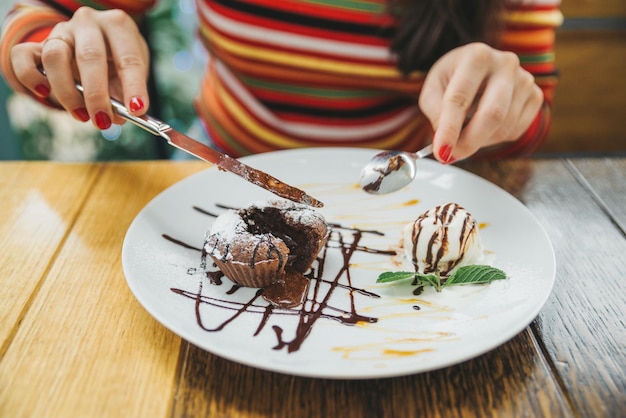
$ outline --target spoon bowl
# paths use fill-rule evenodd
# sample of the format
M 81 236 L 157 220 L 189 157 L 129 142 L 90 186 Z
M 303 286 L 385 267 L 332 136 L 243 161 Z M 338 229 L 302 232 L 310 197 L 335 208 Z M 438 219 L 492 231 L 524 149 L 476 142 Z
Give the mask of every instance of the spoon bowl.
M 416 177 L 416 161 L 421 158 L 425 157 L 432 154 L 432 143 L 415 153 L 399 151 L 384 151 L 376 154 L 368 164 L 362 169 L 360 179 L 360 187 L 365 191 L 372 194 L 387 194 L 398 190 L 409 184 Z

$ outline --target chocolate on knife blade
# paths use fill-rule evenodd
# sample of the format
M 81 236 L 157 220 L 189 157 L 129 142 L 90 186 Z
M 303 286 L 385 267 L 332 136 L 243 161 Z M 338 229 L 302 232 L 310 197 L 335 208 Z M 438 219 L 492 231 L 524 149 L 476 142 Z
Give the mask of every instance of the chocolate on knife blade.
M 159 135 L 166 139 L 170 144 L 187 152 L 199 158 L 212 163 L 216 165 L 218 169 L 230 172 L 239 176 L 251 183 L 261 187 L 279 196 L 292 201 L 315 207 L 322 207 L 323 203 L 309 195 L 300 189 L 289 185 L 266 173 L 257 169 L 253 168 L 226 154 L 221 153 L 169 127 L 162 128 Z

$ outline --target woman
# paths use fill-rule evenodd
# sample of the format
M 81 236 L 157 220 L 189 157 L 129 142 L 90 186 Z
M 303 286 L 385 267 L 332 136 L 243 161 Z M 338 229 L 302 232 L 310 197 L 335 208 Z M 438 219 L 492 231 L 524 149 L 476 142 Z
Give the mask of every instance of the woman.
M 215 146 L 236 157 L 284 148 L 335 145 L 416 151 L 432 138 L 436 158 L 445 164 L 477 154 L 494 157 L 529 154 L 538 148 L 548 133 L 555 76 L 553 59 L 554 29 L 562 22 L 558 0 L 354 0 L 346 1 L 272 0 L 196 0 L 200 36 L 211 57 L 195 106 Z M 109 106 L 110 95 L 122 100 L 134 115 L 147 113 L 150 102 L 146 87 L 150 52 L 135 23 L 152 7 L 154 0 L 103 0 L 96 2 L 104 10 L 98 11 L 74 0 L 38 1 L 19 0 L 5 22 L 0 46 L 2 72 L 12 88 L 69 111 L 75 118 L 105 129 L 118 120 Z M 74 89 L 74 79 L 79 79 L 84 88 L 84 98 Z M 46 78 L 37 70 L 44 67 Z

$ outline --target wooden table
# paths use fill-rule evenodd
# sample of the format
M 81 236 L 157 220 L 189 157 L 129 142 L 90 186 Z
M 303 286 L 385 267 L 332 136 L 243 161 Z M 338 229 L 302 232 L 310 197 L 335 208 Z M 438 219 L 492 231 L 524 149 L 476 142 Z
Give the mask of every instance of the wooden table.
M 536 320 L 511 341 L 478 358 L 434 372 L 389 379 L 348 381 L 302 378 L 267 372 L 230 362 L 195 347 L 164 328 L 141 307 L 127 287 L 121 265 L 121 244 L 132 219 L 154 196 L 177 181 L 207 167 L 202 162 L 140 162 L 89 164 L 64 164 L 48 162 L 3 162 L 0 170 L 0 417 L 295 417 L 489 417 L 626 417 L 626 159 L 562 159 L 516 160 L 494 163 L 466 163 L 464 167 L 503 187 L 526 204 L 544 226 L 554 245 L 557 261 L 556 288 Z

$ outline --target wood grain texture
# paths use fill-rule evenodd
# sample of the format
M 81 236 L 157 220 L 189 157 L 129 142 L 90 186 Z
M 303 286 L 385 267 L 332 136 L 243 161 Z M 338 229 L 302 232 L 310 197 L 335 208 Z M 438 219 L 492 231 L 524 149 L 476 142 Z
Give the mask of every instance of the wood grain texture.
M 626 109 L 626 78 L 623 73 L 626 66 L 626 30 L 616 31 L 561 31 L 557 33 L 556 64 L 559 71 L 559 79 L 555 96 L 552 130 L 546 142 L 539 151 L 547 153 L 599 153 L 626 152 L 626 124 L 624 120 Z
M 37 292 L 49 267 L 49 263 L 70 230 L 96 176 L 98 168 L 88 165 L 61 166 L 52 164 L 38 163 L 11 162 L 2 164 L 0 174 L 0 252 L 1 256 L 0 271 L 0 358 L 11 342 L 17 326 L 24 316 L 30 306 L 32 295 Z
M 621 229 L 624 234 L 626 234 L 626 159 L 620 159 L 606 158 L 601 160 L 601 163 L 594 159 L 573 159 L 570 163 L 573 169 L 577 171 L 577 175 L 582 176 L 582 181 L 585 187 L 593 191 L 594 196 L 598 203 Z
M 183 369 L 172 416 L 177 417 L 199 416 L 222 417 L 288 417 L 315 418 L 338 417 L 346 418 L 413 417 L 497 417 L 574 416 L 537 348 L 531 334 L 525 330 L 508 343 L 487 354 L 459 365 L 428 373 L 396 378 L 352 381 L 302 378 L 259 370 L 221 359 L 187 343 Z
M 626 270 L 626 243 L 623 232 L 618 229 L 595 199 L 595 193 L 603 197 L 608 208 L 618 214 L 622 213 L 626 200 L 624 189 L 624 159 L 598 160 L 574 160 L 565 163 L 553 160 L 519 160 L 512 162 L 485 163 L 469 166 L 473 171 L 504 187 L 525 203 L 544 227 L 555 248 L 557 268 L 555 285 L 552 295 L 532 327 L 545 348 L 569 398 L 581 417 L 621 417 L 626 409 L 626 329 L 624 322 L 626 299 L 621 278 Z M 574 167 L 587 176 L 582 184 Z
M 0 363 L 0 417 L 165 417 L 170 410 L 180 343 L 180 339 L 156 322 L 137 302 L 126 285 L 120 260 L 122 241 L 130 222 L 152 197 L 174 182 L 198 170 L 199 166 L 156 163 L 131 164 L 114 164 L 105 166 L 44 281 Z M 67 184 L 52 181 L 48 186 L 52 188 L 66 188 Z M 35 235 L 29 242 L 44 244 Z M 58 171 L 52 169 L 50 176 Z

